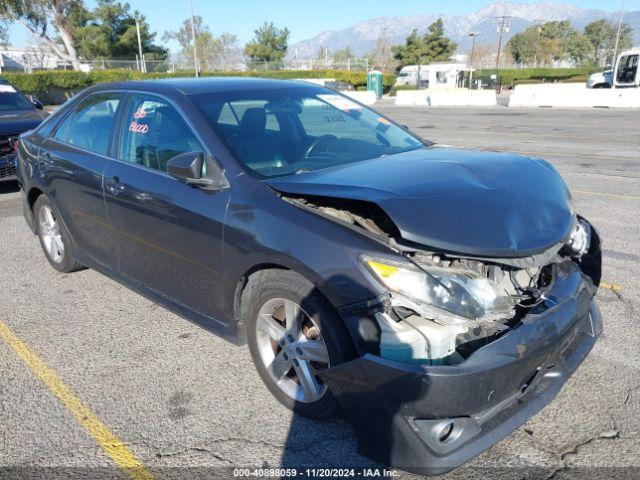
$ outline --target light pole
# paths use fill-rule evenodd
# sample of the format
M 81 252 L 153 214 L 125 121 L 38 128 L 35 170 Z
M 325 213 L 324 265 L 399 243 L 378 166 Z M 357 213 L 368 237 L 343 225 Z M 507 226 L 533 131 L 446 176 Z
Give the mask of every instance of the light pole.
M 472 46 L 470 62 L 469 84 L 469 88 L 472 88 L 473 72 L 474 67 L 475 63 L 475 41 L 477 36 L 481 35 L 481 32 L 471 32 L 467 35 L 472 38 Z
M 195 25 L 193 11 L 193 2 L 194 1 L 190 0 L 190 9 L 191 23 L 191 27 L 193 42 L 194 67 L 195 73 L 195 78 L 199 77 L 199 65 L 197 51 L 197 45 Z
M 618 52 L 619 46 L 619 42 L 620 38 L 624 12 L 625 2 L 626 1 L 622 0 L 622 3 L 620 12 L 618 25 L 615 43 L 613 59 L 612 60 L 612 68 L 614 77 L 616 73 L 615 71 Z
M 140 72 L 145 73 L 146 73 L 146 64 L 145 64 L 143 55 L 142 51 L 141 38 L 139 22 L 137 13 L 136 11 L 135 20 L 139 53 L 140 61 L 139 65 L 140 67 Z

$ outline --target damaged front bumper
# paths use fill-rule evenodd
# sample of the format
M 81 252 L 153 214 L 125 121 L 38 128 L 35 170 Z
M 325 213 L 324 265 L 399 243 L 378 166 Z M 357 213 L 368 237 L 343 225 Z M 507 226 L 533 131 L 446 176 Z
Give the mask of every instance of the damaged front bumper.
M 448 366 L 426 366 L 400 363 L 369 354 L 319 373 L 350 418 L 357 436 L 359 452 L 383 464 L 421 474 L 441 474 L 453 469 L 495 444 L 533 416 L 552 400 L 589 352 L 602 330 L 601 315 L 593 296 L 593 286 L 574 263 L 559 266 L 554 283 L 547 293 L 548 302 L 543 311 L 527 315 L 519 326 L 477 350 L 460 364 Z

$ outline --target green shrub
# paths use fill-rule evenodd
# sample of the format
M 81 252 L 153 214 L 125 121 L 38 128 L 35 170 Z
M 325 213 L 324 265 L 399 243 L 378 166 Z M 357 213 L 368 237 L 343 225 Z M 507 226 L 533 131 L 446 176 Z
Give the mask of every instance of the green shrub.
M 125 70 L 95 70 L 88 73 L 69 71 L 52 70 L 50 71 L 40 71 L 29 74 L 25 73 L 6 73 L 2 75 L 24 93 L 35 94 L 44 92 L 55 87 L 67 90 L 79 89 L 99 83 L 135 80 L 167 78 L 192 77 L 194 72 L 160 73 L 151 73 L 143 74 L 137 71 Z M 362 72 L 335 70 L 315 70 L 311 71 L 280 70 L 276 71 L 215 72 L 203 72 L 201 76 L 232 76 L 274 78 L 284 79 L 305 78 L 333 78 L 337 81 L 349 83 L 355 88 L 366 87 L 366 73 Z M 395 84 L 395 74 L 385 74 L 383 81 L 383 87 L 386 92 Z
M 389 96 L 393 97 L 397 96 L 397 92 L 403 90 L 415 90 L 418 88 L 414 85 L 397 85 L 399 86 L 394 86 L 390 89 L 389 94 Z
M 502 87 L 510 87 L 529 81 L 528 83 L 564 82 L 571 81 L 580 82 L 583 77 L 586 82 L 586 76 L 598 70 L 591 67 L 576 67 L 572 68 L 535 68 L 513 69 L 502 69 L 497 72 L 498 76 L 501 80 Z M 479 70 L 475 73 L 474 78 L 482 80 L 485 84 L 490 83 L 491 75 L 497 74 L 495 69 L 490 69 L 486 70 Z M 534 80 L 539 82 L 533 82 Z

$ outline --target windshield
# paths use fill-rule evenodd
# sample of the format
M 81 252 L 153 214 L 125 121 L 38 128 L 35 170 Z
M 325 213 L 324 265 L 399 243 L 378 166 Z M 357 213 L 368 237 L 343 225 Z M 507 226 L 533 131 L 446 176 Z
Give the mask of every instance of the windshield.
M 214 130 L 242 164 L 263 178 L 300 173 L 390 155 L 420 148 L 426 146 L 422 141 L 378 114 L 333 91 L 316 87 L 294 86 L 287 88 L 265 89 L 253 91 L 234 91 L 193 95 L 191 99 L 206 117 Z
M 0 84 L 0 112 L 14 110 L 30 110 L 34 108 L 31 102 L 21 93 L 15 90 L 13 86 L 6 84 Z

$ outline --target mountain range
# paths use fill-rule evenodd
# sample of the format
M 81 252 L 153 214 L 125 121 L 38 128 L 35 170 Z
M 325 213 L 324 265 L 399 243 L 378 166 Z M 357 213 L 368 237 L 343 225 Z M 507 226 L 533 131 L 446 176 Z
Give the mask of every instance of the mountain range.
M 496 45 L 498 37 L 495 16 L 509 15 L 510 30 L 505 34 L 505 41 L 530 26 L 540 22 L 558 20 L 569 20 L 574 28 L 581 30 L 589 23 L 604 18 L 617 23 L 620 12 L 612 12 L 596 9 L 584 9 L 573 4 L 527 3 L 493 3 L 475 12 L 465 15 L 448 15 L 429 13 L 405 17 L 382 17 L 360 22 L 344 30 L 323 32 L 310 39 L 299 42 L 290 46 L 289 53 L 291 57 L 308 58 L 316 55 L 320 47 L 326 47 L 332 52 L 349 46 L 352 53 L 358 56 L 372 52 L 379 37 L 384 34 L 392 45 L 404 44 L 406 38 L 414 28 L 420 33 L 426 32 L 429 25 L 440 18 L 444 21 L 445 35 L 458 43 L 458 53 L 465 53 L 471 48 L 471 40 L 468 36 L 468 32 L 481 32 L 476 42 Z M 640 44 L 640 10 L 625 12 L 623 20 L 634 29 L 634 45 Z

